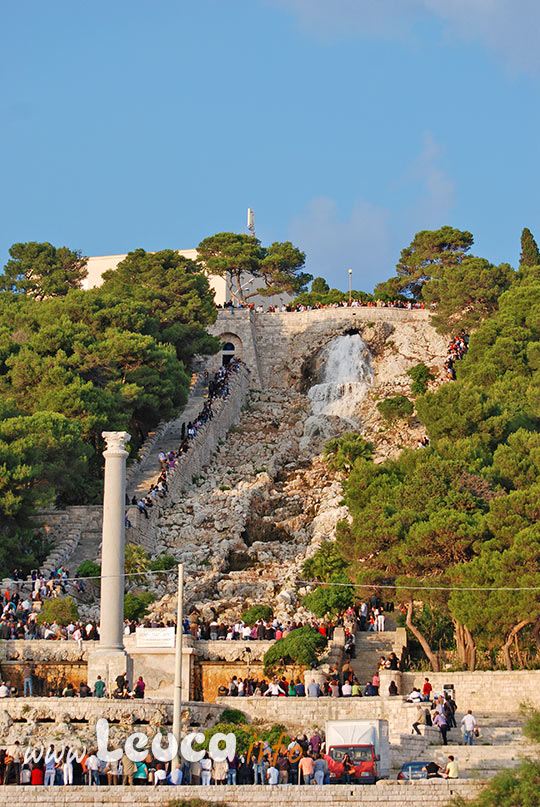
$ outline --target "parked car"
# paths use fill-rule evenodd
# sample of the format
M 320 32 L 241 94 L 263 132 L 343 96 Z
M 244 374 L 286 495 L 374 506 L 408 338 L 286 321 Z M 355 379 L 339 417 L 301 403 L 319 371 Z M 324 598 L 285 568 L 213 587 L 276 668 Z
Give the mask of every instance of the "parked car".
M 397 780 L 406 780 L 427 779 L 427 772 L 422 769 L 428 764 L 424 761 L 413 761 L 402 764 L 402 767 L 397 776 Z

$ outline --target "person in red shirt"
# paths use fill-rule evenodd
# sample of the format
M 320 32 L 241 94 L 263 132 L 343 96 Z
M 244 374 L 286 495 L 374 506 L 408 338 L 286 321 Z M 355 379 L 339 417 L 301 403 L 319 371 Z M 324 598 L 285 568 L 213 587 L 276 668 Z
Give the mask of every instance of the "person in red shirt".
M 429 702 L 431 698 L 432 686 L 427 677 L 426 676 L 425 681 L 422 690 L 423 697 L 423 701 L 428 702 Z
M 44 785 L 44 774 L 43 769 L 36 764 L 33 764 L 31 772 L 31 778 L 30 785 Z

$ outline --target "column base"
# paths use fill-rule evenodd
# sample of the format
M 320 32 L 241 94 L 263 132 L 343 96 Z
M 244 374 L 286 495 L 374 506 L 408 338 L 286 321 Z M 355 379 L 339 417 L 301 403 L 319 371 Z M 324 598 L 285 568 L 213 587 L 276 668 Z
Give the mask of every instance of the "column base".
M 125 673 L 130 687 L 133 683 L 133 663 L 131 657 L 123 650 L 105 649 L 99 648 L 88 652 L 88 659 L 87 676 L 88 684 L 92 690 L 99 674 L 107 687 L 107 692 L 111 693 L 115 691 L 116 687 L 116 677 Z

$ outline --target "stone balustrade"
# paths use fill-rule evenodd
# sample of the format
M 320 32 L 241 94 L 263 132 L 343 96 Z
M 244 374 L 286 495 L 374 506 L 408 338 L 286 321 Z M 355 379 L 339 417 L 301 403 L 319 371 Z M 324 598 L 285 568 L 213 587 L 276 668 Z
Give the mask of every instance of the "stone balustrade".
M 204 799 L 232 807 L 268 807 L 269 803 L 275 807 L 318 807 L 322 802 L 341 806 L 349 804 L 383 807 L 441 807 L 457 796 L 467 799 L 476 796 L 484 783 L 467 781 L 421 780 L 412 782 L 380 781 L 374 786 L 365 785 L 291 786 L 208 786 L 148 787 L 92 786 L 50 787 L 0 786 L 0 801 L 4 807 L 26 807 L 30 797 L 33 804 L 45 807 L 66 807 L 75 803 L 84 807 L 116 807 L 120 804 L 139 805 L 143 807 L 166 807 L 175 799 Z

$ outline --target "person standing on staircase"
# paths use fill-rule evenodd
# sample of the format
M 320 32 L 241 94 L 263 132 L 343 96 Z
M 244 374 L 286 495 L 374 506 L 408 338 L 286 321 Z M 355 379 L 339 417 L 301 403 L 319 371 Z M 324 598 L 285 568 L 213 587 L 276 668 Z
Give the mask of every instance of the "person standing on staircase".
M 478 724 L 476 719 L 472 713 L 472 709 L 469 709 L 466 715 L 462 718 L 461 723 L 464 733 L 464 744 L 472 746 L 474 737 L 478 735 Z
M 433 725 L 438 727 L 440 731 L 442 739 L 442 744 L 447 746 L 447 739 L 448 725 L 445 717 L 443 712 L 437 711 L 433 719 Z

